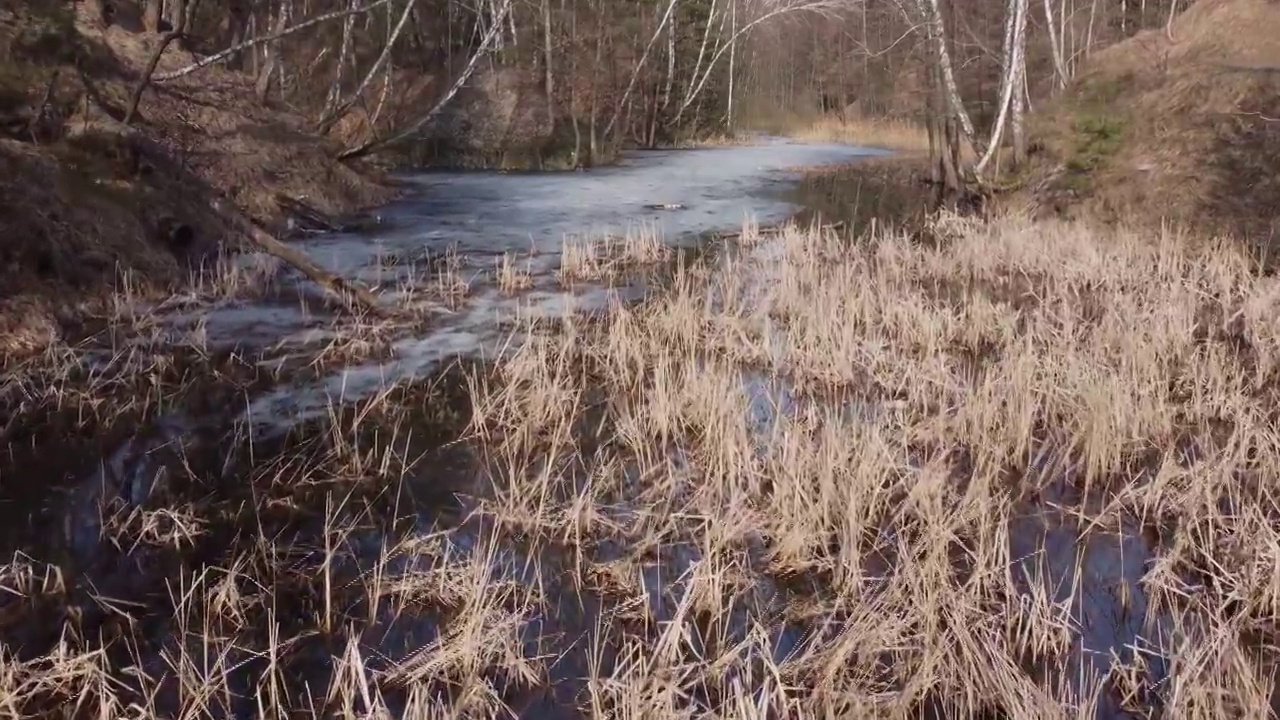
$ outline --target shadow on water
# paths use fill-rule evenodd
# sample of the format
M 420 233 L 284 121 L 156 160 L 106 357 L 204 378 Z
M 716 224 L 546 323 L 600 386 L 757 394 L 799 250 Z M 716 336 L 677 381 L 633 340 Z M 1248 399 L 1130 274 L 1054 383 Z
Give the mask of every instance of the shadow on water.
M 788 197 L 802 208 L 795 217 L 799 223 L 839 224 L 851 235 L 858 236 L 875 229 L 888 227 L 911 228 L 919 224 L 931 210 L 931 189 L 928 180 L 926 163 L 910 158 L 895 158 L 884 160 L 873 160 L 831 168 L 816 168 L 788 193 Z

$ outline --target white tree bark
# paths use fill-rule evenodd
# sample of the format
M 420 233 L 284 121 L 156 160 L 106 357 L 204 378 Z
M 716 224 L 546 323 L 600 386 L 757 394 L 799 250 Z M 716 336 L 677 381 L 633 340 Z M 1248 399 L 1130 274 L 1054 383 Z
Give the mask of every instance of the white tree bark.
M 1015 116 L 1013 122 L 1017 133 L 1021 133 L 1024 91 L 1023 84 L 1023 74 L 1025 66 L 1025 43 L 1028 0 L 1009 0 L 1008 17 L 1006 24 L 1006 57 L 1003 62 L 1003 76 L 1001 82 L 1000 108 L 990 140 L 985 151 L 975 167 L 976 172 L 981 173 L 994 156 L 1002 141 L 1011 107 Z
M 674 12 L 668 27 L 667 72 L 662 99 L 662 108 L 664 109 L 669 105 L 674 82 L 675 70 L 677 24 L 678 12 Z
M 958 121 L 966 141 L 976 149 L 976 136 L 972 120 L 964 106 L 957 85 L 945 35 L 945 29 L 938 0 L 917 0 L 920 13 L 924 19 L 926 30 L 933 45 L 934 55 L 940 73 L 947 104 L 950 112 Z
M 283 38 L 327 21 L 368 12 L 391 1 L 389 0 L 375 0 L 369 4 L 356 9 L 337 11 L 315 17 L 279 31 L 238 43 L 219 52 L 202 59 L 178 70 L 154 76 L 151 82 L 158 83 L 183 77 L 242 52 Z M 256 22 L 253 15 L 249 21 Z
M 344 115 L 357 102 L 380 69 L 388 60 L 392 51 L 409 19 L 415 4 L 415 0 L 407 0 L 405 7 L 395 27 L 376 61 L 350 96 L 339 103 L 321 119 L 320 125 L 325 130 Z
M 682 95 L 682 103 L 694 89 L 694 85 L 700 74 L 708 43 L 711 36 L 711 28 L 717 13 L 717 3 L 712 0 L 707 20 L 704 27 L 704 32 L 689 81 Z M 721 20 L 721 30 L 723 27 L 723 14 Z
M 496 17 L 462 72 L 452 85 L 427 112 L 401 130 L 384 139 L 375 139 L 356 147 L 345 150 L 338 155 L 339 159 L 346 160 L 364 156 L 381 147 L 407 139 L 419 131 L 429 122 L 447 105 L 470 78 L 474 72 L 479 61 L 493 47 L 497 37 L 504 32 L 506 15 L 510 12 L 512 0 L 503 0 Z
M 1052 8 L 1052 0 L 1043 0 L 1043 4 L 1049 35 L 1051 55 L 1054 66 L 1056 78 L 1056 84 L 1059 90 L 1064 89 L 1069 78 L 1065 61 L 1065 52 L 1063 44 L 1065 40 L 1055 26 Z
M 717 63 L 737 42 L 740 37 L 762 23 L 779 16 L 795 12 L 818 12 L 830 9 L 833 5 L 827 0 L 817 0 L 810 2 L 804 2 L 775 9 L 746 24 L 734 32 L 725 44 L 717 50 L 708 63 L 694 91 L 681 104 L 678 112 L 683 113 L 697 98 L 701 94 Z
M 345 69 L 349 58 L 355 19 L 355 15 L 349 15 L 344 21 L 342 40 L 338 57 L 335 67 L 334 79 L 326 100 L 325 115 L 331 115 L 337 108 L 341 98 Z M 358 0 L 350 0 L 348 10 L 354 9 Z
M 734 119 L 733 115 L 735 68 L 735 43 L 730 48 L 729 58 L 726 118 L 726 125 L 729 131 L 732 132 Z M 730 4 L 730 17 L 731 35 L 736 33 L 736 14 L 737 0 L 729 0 Z
M 670 0 L 658 26 L 649 40 L 631 75 L 625 90 L 604 130 L 603 136 L 607 138 L 611 135 L 624 107 L 626 107 L 639 75 L 645 64 L 653 46 L 661 35 L 668 23 L 677 4 L 678 0 Z

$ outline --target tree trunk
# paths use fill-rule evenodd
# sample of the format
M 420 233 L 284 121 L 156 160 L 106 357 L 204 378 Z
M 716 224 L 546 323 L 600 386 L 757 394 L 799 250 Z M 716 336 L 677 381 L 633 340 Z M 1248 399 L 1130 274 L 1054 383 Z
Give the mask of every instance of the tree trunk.
M 1050 42 L 1051 55 L 1055 71 L 1056 85 L 1059 90 L 1065 88 L 1068 78 L 1068 74 L 1064 54 L 1064 46 L 1065 38 L 1061 36 L 1055 25 L 1052 7 L 1052 0 L 1043 0 L 1044 9 Z
M 498 35 L 503 32 L 503 22 L 506 16 L 511 10 L 513 0 L 504 0 L 494 21 L 462 72 L 447 91 L 443 94 L 427 112 L 416 119 L 403 129 L 386 138 L 372 140 L 356 147 L 349 148 L 339 153 L 338 159 L 347 160 L 363 157 L 384 146 L 405 140 L 421 130 L 428 123 L 447 105 L 472 75 L 480 59 L 488 53 Z
M 1013 166 L 1016 170 L 1026 162 L 1026 143 L 1024 119 L 1026 110 L 1027 89 L 1026 82 L 1025 56 L 1017 69 L 1018 76 L 1016 80 L 1017 86 L 1012 102 L 1011 121 L 1011 129 L 1013 144 Z
M 946 37 L 939 0 L 918 0 L 920 12 L 923 17 L 927 36 L 932 46 L 932 56 L 939 71 L 941 88 L 944 95 L 949 113 L 958 121 L 965 140 L 971 144 L 976 144 L 976 136 L 973 124 L 963 104 L 955 78 Z
M 265 103 L 271 90 L 279 61 L 279 39 L 266 44 L 266 56 L 261 70 L 258 76 L 255 88 L 255 93 L 259 103 Z M 277 14 L 273 34 L 280 34 L 286 29 L 287 17 L 284 1 L 282 0 L 277 5 Z
M 730 45 L 729 56 L 728 79 L 726 114 L 726 128 L 732 134 L 734 124 L 733 111 L 734 100 L 735 54 L 736 42 Z M 737 28 L 736 15 L 737 0 L 730 0 L 730 36 L 735 37 Z
M 629 81 L 624 91 L 618 106 L 604 129 L 604 134 L 606 138 L 612 135 L 614 127 L 619 119 L 623 107 L 627 105 L 635 85 L 653 47 L 668 23 L 675 8 L 678 0 L 670 0 L 658 26 L 649 40 L 633 70 Z
M 161 8 L 161 0 L 145 0 L 142 19 L 145 30 L 149 33 L 155 34 L 160 32 Z
M 227 25 L 228 47 L 236 47 L 247 40 L 250 11 L 247 0 L 232 0 L 228 6 Z M 243 53 L 235 53 L 228 58 L 228 67 L 234 70 L 242 70 L 244 65 L 243 58 Z
M 189 7 L 184 5 L 182 14 L 177 17 L 177 24 L 163 36 L 159 44 L 153 53 L 131 96 L 130 102 L 122 121 L 126 125 L 131 124 L 136 115 L 141 98 L 149 84 L 162 56 L 170 44 L 175 41 L 181 42 L 198 8 L 200 0 L 193 0 Z
M 326 100 L 325 115 L 332 116 L 335 112 L 341 99 L 345 68 L 350 54 L 351 42 L 355 18 L 354 14 L 348 16 L 344 21 L 342 39 L 338 58 L 335 67 L 335 74 Z M 348 10 L 356 10 L 358 0 L 349 0 Z
M 342 118 L 359 100 L 369 84 L 384 64 L 388 62 L 393 49 L 409 19 L 415 4 L 415 0 L 408 0 L 404 10 L 378 58 L 351 95 L 346 99 L 336 104 L 331 111 L 324 113 L 318 124 L 319 132 L 323 134 L 328 133 L 332 128 L 333 124 Z
M 599 113 L 600 78 L 598 73 L 592 73 L 591 78 L 591 96 L 589 112 L 588 133 L 588 166 L 592 166 L 598 163 L 599 155 L 599 147 L 597 127 L 597 120 Z M 597 6 L 597 19 L 595 37 L 594 58 L 593 67 L 599 69 L 601 65 L 603 57 L 604 31 L 603 24 L 599 19 L 599 10 Z
M 135 118 L 140 101 L 161 58 L 168 46 L 182 35 L 182 28 L 177 28 L 166 33 L 153 53 L 137 84 L 131 97 L 130 102 L 122 121 L 126 125 L 131 124 Z
M 551 18 L 550 9 L 550 0 L 543 0 L 542 7 L 543 35 L 543 49 L 544 91 L 546 98 L 546 111 L 549 135 L 554 137 L 556 120 L 554 96 L 553 55 Z
M 182 23 L 186 12 L 186 8 L 187 0 L 165 0 L 165 15 L 170 25 L 171 29 L 178 29 Z
M 986 151 L 978 161 L 975 168 L 978 173 L 982 172 L 1002 144 L 1011 107 L 1017 106 L 1017 112 L 1021 112 L 1023 92 L 1022 81 L 1022 69 L 1025 65 L 1025 33 L 1027 9 L 1027 0 L 1009 0 L 1005 28 L 1005 38 L 998 115 Z

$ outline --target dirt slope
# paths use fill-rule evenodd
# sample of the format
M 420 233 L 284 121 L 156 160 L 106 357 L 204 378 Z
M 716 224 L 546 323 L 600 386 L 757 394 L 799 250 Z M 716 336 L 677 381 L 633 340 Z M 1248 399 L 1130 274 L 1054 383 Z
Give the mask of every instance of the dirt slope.
M 219 197 L 268 226 L 281 220 L 276 194 L 289 194 L 333 214 L 348 212 L 390 199 L 393 190 L 366 169 L 348 167 L 331 159 L 336 147 L 307 130 L 307 120 L 283 108 L 255 101 L 251 77 L 214 66 L 146 91 L 137 118 L 128 128 L 120 123 L 138 78 L 159 38 L 139 31 L 134 5 L 119 3 L 114 26 L 102 29 L 69 3 L 37 0 L 0 7 L 0 358 L 10 351 L 39 348 L 58 333 L 59 324 L 110 293 L 125 274 L 141 290 L 163 290 L 184 282 L 188 269 L 221 243 L 236 239 L 226 212 L 212 209 Z M 160 63 L 160 73 L 192 63 L 193 55 L 173 45 Z
M 1176 20 L 1169 35 L 1162 31 L 1147 32 L 1096 54 L 1066 94 L 1039 112 L 1032 129 L 1053 169 L 1037 179 L 1035 198 L 1042 207 L 1070 215 L 1093 215 L 1106 220 L 1177 221 L 1206 231 L 1231 233 L 1256 244 L 1268 244 L 1280 228 L 1280 9 L 1274 0 L 1199 0 Z

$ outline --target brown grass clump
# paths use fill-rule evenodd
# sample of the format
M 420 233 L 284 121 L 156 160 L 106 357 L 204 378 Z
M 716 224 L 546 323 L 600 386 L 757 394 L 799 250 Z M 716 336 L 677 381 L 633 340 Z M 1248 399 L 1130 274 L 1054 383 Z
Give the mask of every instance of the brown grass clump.
M 659 227 L 647 224 L 628 228 L 621 236 L 589 237 L 565 237 L 561 251 L 561 261 L 556 271 L 557 277 L 562 284 L 571 284 L 576 281 L 598 282 L 615 280 L 628 271 L 661 262 L 670 255 L 670 249 L 662 240 Z
M 705 704 L 722 716 L 915 717 L 928 708 L 945 716 L 1078 717 L 1158 706 L 1177 717 L 1264 716 L 1275 684 L 1271 582 L 1266 571 L 1280 542 L 1270 520 L 1270 475 L 1280 458 L 1272 427 L 1279 339 L 1271 322 L 1280 288 L 1231 248 L 1194 249 L 1178 235 L 1099 237 L 1071 224 L 1032 225 L 1014 217 L 990 226 L 945 218 L 934 230 L 947 241 L 931 250 L 887 234 L 857 245 L 830 234 L 789 229 L 716 267 L 681 270 L 672 293 L 637 310 L 619 308 L 604 325 L 536 337 L 500 369 L 501 385 L 478 388 L 475 419 L 497 486 L 481 506 L 515 533 L 568 546 L 584 582 L 616 613 L 598 641 L 611 664 L 590 677 L 588 717 L 630 712 L 674 718 Z
M 524 267 L 520 267 L 516 258 L 510 253 L 504 253 L 501 259 L 497 261 L 495 272 L 499 289 L 506 294 L 514 294 L 533 287 L 533 278 L 527 260 Z
M 845 144 L 912 152 L 926 152 L 930 149 L 927 132 L 923 126 L 906 120 L 886 118 L 869 118 L 858 116 L 844 116 L 822 115 L 808 124 L 795 128 L 787 133 L 790 137 L 809 142 L 819 142 Z
M 99 519 L 66 548 L 80 563 L 60 567 L 25 551 L 0 569 L 0 717 L 30 717 L 71 705 L 100 717 L 288 716 L 293 717 L 909 717 L 1267 717 L 1275 708 L 1279 541 L 1274 505 L 1280 450 L 1275 431 L 1280 335 L 1274 327 L 1280 284 L 1231 246 L 1209 247 L 1174 234 L 1095 233 L 1081 226 L 1008 217 L 986 224 L 946 216 L 934 220 L 929 247 L 886 231 L 854 241 L 823 230 L 745 228 L 741 247 L 674 268 L 667 293 L 596 319 L 529 324 L 497 365 L 450 371 L 431 383 L 399 384 L 279 438 L 258 438 L 243 424 L 201 450 L 202 433 L 157 433 L 126 448 L 139 464 L 106 462 L 87 501 Z M 104 537 L 86 559 L 82 541 L 96 532 Z

